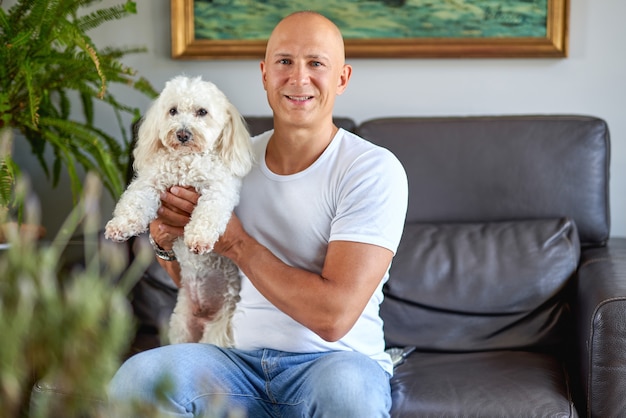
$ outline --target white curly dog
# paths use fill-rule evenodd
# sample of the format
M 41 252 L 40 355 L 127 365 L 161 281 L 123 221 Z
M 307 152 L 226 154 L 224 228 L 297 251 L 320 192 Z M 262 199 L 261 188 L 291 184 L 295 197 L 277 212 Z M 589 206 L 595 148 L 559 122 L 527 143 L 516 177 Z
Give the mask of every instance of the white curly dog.
M 174 311 L 170 320 L 169 337 L 171 343 L 192 342 L 204 342 L 226 347 L 234 345 L 230 322 L 239 298 L 240 282 L 238 269 L 230 260 L 212 252 L 213 246 L 225 229 L 233 210 L 238 203 L 242 178 L 249 172 L 253 163 L 249 134 L 242 116 L 215 85 L 198 77 L 177 76 L 166 83 L 165 88 L 147 112 L 139 129 L 134 155 L 135 176 L 115 207 L 112 218 L 105 227 L 105 238 L 121 242 L 147 231 L 149 223 L 155 218 L 160 204 L 160 194 L 173 185 L 193 186 L 201 196 L 184 231 L 184 237 L 175 242 L 173 250 L 180 264 L 182 284 Z

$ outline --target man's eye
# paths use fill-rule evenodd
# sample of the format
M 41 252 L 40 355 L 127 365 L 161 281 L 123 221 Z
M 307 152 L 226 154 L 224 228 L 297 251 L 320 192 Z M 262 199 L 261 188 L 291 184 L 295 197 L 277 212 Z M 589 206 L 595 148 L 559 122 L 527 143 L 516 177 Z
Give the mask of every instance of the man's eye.
M 177 108 L 174 107 L 169 110 L 169 114 L 172 116 L 174 116 L 178 113 Z
M 280 65 L 281 64 L 288 64 L 291 62 L 287 59 L 282 59 L 278 61 Z
M 202 108 L 196 112 L 196 115 L 199 117 L 203 117 L 207 115 L 208 111 L 206 109 Z

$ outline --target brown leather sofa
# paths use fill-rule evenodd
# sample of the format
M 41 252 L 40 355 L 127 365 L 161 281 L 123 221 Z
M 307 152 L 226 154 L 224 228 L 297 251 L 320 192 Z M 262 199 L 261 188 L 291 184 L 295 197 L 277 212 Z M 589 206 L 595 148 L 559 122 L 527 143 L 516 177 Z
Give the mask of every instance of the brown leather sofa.
M 358 125 L 349 119 L 337 118 L 337 124 L 393 151 L 404 165 L 409 179 L 409 206 L 404 234 L 392 266 L 381 309 L 388 347 L 416 347 L 396 369 L 392 379 L 393 417 L 626 417 L 626 238 L 609 238 L 609 130 L 603 119 L 570 115 L 531 116 L 392 118 L 368 120 Z M 133 347 L 134 353 L 160 344 L 158 330 L 172 310 L 177 291 L 157 264 L 151 265 L 133 291 L 132 303 L 140 325 Z M 271 128 L 271 118 L 251 117 L 247 118 L 252 134 Z M 41 383 L 34 389 L 34 398 L 51 395 L 52 390 Z

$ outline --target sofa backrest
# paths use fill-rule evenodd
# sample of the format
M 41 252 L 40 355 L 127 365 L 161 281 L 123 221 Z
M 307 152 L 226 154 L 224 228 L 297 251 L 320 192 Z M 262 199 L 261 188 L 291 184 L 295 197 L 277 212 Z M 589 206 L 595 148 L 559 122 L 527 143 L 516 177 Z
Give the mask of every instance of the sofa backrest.
M 532 116 L 456 117 L 424 118 L 420 117 L 369 119 L 358 126 L 357 134 L 392 151 L 404 165 L 409 181 L 409 203 L 407 223 L 485 222 L 563 217 L 569 217 L 575 220 L 582 245 L 603 245 L 609 237 L 610 226 L 609 205 L 609 133 L 607 125 L 603 120 L 594 117 L 562 115 Z

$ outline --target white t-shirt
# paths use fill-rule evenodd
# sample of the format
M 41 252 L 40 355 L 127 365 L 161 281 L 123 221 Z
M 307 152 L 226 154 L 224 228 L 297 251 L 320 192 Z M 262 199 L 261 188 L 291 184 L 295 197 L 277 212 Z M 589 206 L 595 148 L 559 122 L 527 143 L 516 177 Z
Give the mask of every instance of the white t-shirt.
M 272 131 L 266 132 L 252 139 L 257 163 L 243 181 L 240 203 L 235 210 L 245 230 L 286 264 L 312 272 L 321 273 L 329 241 L 335 240 L 352 241 L 377 245 L 388 249 L 395 253 L 402 233 L 407 208 L 408 190 L 406 174 L 401 164 L 392 153 L 341 128 L 322 155 L 307 169 L 292 175 L 278 175 L 270 171 L 265 163 L 265 153 Z M 388 277 L 386 273 L 354 327 L 338 342 L 327 342 L 274 306 L 242 275 L 241 299 L 233 319 L 235 347 L 247 350 L 266 348 L 289 352 L 305 353 L 344 350 L 361 352 L 377 361 L 388 373 L 393 374 L 390 358 L 384 351 L 383 323 L 379 315 L 379 306 L 383 299 L 382 288 Z

